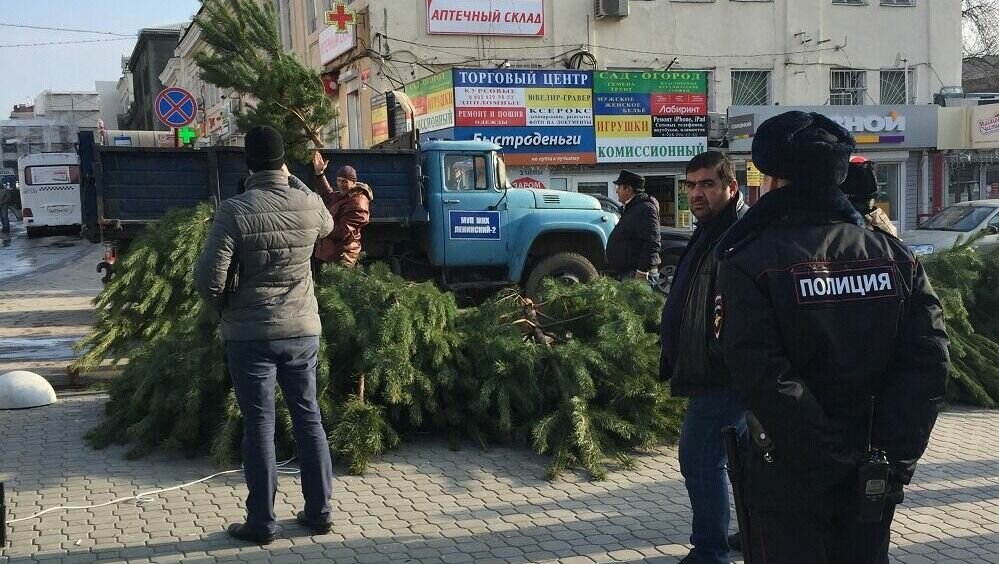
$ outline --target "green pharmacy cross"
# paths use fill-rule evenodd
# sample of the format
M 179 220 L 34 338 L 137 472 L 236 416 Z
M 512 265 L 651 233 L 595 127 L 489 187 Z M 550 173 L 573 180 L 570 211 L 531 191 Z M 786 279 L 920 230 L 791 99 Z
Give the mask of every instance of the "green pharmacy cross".
M 179 128 L 177 132 L 178 139 L 181 141 L 181 145 L 185 145 L 190 144 L 193 140 L 197 138 L 197 133 L 194 128 L 188 126 L 184 126 L 186 127 Z

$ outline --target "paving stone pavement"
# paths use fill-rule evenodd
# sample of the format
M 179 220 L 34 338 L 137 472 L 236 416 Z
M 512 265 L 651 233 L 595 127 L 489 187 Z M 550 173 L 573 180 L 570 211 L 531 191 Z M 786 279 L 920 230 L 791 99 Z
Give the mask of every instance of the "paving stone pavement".
M 334 532 L 314 537 L 293 523 L 293 515 L 303 507 L 297 475 L 281 475 L 276 507 L 280 522 L 277 541 L 263 548 L 229 540 L 222 525 L 242 519 L 245 490 L 240 473 L 230 474 L 138 504 L 130 502 L 95 509 L 51 512 L 37 519 L 10 525 L 9 545 L 0 555 L 0 562 L 236 562 L 240 561 L 369 563 L 384 562 L 437 563 L 484 562 L 676 562 L 686 554 L 690 512 L 673 448 L 638 457 L 636 469 L 613 473 L 602 483 L 571 475 L 553 484 L 542 479 L 546 459 L 521 449 L 506 449 L 449 451 L 444 440 L 427 436 L 415 438 L 376 462 L 365 477 L 346 476 L 338 468 L 334 494 Z M 7 485 L 8 518 L 19 518 L 56 505 L 86 505 L 191 481 L 217 471 L 207 460 L 159 454 L 135 461 L 125 460 L 123 446 L 95 452 L 82 442 L 82 434 L 100 421 L 105 395 L 66 397 L 53 406 L 30 410 L 0 412 L 0 477 Z M 930 448 L 894 524 L 892 562 L 999 562 L 999 411 L 956 409 L 941 416 Z

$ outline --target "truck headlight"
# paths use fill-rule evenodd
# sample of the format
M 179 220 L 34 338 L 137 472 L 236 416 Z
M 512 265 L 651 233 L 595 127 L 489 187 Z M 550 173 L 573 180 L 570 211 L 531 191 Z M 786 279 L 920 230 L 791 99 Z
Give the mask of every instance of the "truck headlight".
M 935 246 L 931 244 L 921 244 L 919 245 L 910 245 L 910 249 L 914 255 L 919 256 L 929 255 L 935 253 Z

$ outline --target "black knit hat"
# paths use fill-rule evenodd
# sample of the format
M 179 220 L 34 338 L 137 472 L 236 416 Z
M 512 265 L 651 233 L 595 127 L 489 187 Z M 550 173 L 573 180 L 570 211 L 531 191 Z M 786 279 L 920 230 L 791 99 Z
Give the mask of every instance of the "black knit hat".
M 814 186 L 839 186 L 847 176 L 850 155 L 856 146 L 851 133 L 822 114 L 791 111 L 773 117 L 763 122 L 755 134 L 752 146 L 753 163 L 760 171 L 769 176 L 789 180 L 793 183 Z
M 642 176 L 628 170 L 621 170 L 618 179 L 613 182 L 617 185 L 622 184 L 632 187 L 637 193 L 645 190 L 645 178 Z
M 253 171 L 279 170 L 284 164 L 284 157 L 285 153 L 283 140 L 279 132 L 270 126 L 254 126 L 247 133 L 245 137 L 245 156 L 247 167 Z
M 872 198 L 878 193 L 878 186 L 875 171 L 872 163 L 868 161 L 859 162 L 850 161 L 848 175 L 840 188 L 848 197 L 866 199 Z

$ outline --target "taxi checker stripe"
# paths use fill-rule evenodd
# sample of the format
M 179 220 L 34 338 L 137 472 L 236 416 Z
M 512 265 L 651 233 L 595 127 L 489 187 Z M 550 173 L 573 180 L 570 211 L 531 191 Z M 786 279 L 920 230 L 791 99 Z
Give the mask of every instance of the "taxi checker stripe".
M 193 103 L 193 99 L 189 96 L 183 93 L 179 102 L 174 101 L 170 94 L 178 91 L 168 91 L 162 98 L 172 107 L 168 112 L 164 113 L 164 119 L 170 122 L 172 117 L 175 113 L 179 113 L 185 120 L 190 120 L 192 116 L 188 114 L 183 110 L 182 106 L 186 105 L 189 101 Z

